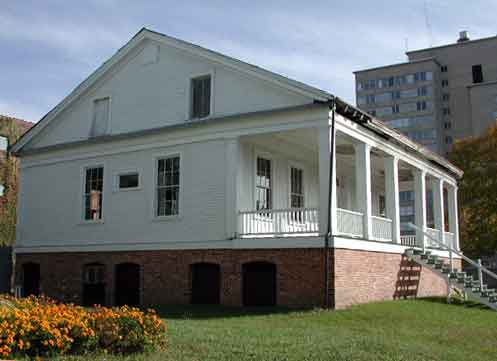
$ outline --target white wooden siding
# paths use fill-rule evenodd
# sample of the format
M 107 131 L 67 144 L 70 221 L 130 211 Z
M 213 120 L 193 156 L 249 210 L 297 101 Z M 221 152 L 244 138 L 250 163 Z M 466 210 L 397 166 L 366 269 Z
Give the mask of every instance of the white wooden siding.
M 224 159 L 225 146 L 224 141 L 211 141 L 200 143 L 142 151 L 60 163 L 23 169 L 22 186 L 24 200 L 20 220 L 20 231 L 19 246 L 56 245 L 75 245 L 101 243 L 129 244 L 162 241 L 198 241 L 221 240 L 225 238 L 225 163 L 219 160 Z M 180 217 L 162 221 L 154 219 L 153 201 L 155 196 L 155 159 L 159 156 L 169 154 L 181 154 L 182 178 Z M 103 224 L 83 224 L 82 219 L 82 181 L 81 168 L 93 164 L 104 164 L 104 175 Z M 126 192 L 113 192 L 112 175 L 119 171 L 133 168 L 139 169 L 142 186 L 139 190 Z
M 153 128 L 184 121 L 188 112 L 189 102 L 189 79 L 195 75 L 209 73 L 213 75 L 214 90 L 212 94 L 213 100 L 213 116 L 217 116 L 293 106 L 311 103 L 312 99 L 296 94 L 262 80 L 251 78 L 238 72 L 167 46 L 153 43 L 146 46 L 144 55 L 140 54 L 143 46 L 132 52 L 108 74 L 67 110 L 60 114 L 31 147 L 38 147 L 84 139 L 88 137 L 91 125 L 93 100 L 104 97 L 112 97 L 110 133 L 115 134 Z M 158 61 L 144 64 L 142 57 L 149 55 L 148 47 L 159 47 Z

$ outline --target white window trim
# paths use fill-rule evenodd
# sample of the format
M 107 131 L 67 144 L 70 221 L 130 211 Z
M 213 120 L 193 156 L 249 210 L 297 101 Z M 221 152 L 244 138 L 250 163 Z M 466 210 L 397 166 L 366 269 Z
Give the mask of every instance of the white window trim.
M 175 221 L 183 219 L 183 207 L 184 181 L 184 167 L 183 156 L 182 152 L 174 152 L 160 153 L 153 156 L 153 184 L 151 198 L 151 219 L 153 222 L 162 221 Z M 179 157 L 180 169 L 179 185 L 178 208 L 178 213 L 174 215 L 158 216 L 156 211 L 157 209 L 157 190 L 158 184 L 157 180 L 158 176 L 158 164 L 159 160 L 174 157 Z
M 95 103 L 100 100 L 108 99 L 109 100 L 108 113 L 108 120 L 105 135 L 109 135 L 111 133 L 112 127 L 111 125 L 112 121 L 112 96 L 110 95 L 103 95 L 105 96 L 101 96 L 93 98 L 92 99 L 92 109 L 90 121 L 89 138 L 91 138 L 96 137 L 91 135 L 92 133 L 93 126 L 95 114 Z
M 122 170 L 114 173 L 113 178 L 113 193 L 116 193 L 132 191 L 137 191 L 142 189 L 142 170 L 140 169 L 130 169 L 128 170 Z M 128 188 L 120 188 L 119 185 L 120 176 L 126 175 L 130 175 L 133 174 L 138 174 L 138 187 Z
M 215 73 L 214 69 L 209 71 L 195 74 L 190 74 L 187 80 L 186 91 L 185 90 L 186 98 L 186 110 L 185 119 L 188 121 L 196 121 L 201 120 L 208 119 L 214 116 L 215 112 L 214 106 L 215 102 L 214 101 L 215 95 L 214 91 L 215 87 L 214 88 L 215 80 Z M 210 103 L 210 111 L 208 116 L 201 118 L 192 118 L 192 81 L 197 78 L 209 76 L 210 75 L 211 80 Z
M 105 223 L 104 221 L 106 212 L 105 209 L 107 203 L 106 198 L 107 191 L 106 172 L 106 166 L 105 162 L 97 162 L 83 165 L 80 170 L 80 176 L 81 182 L 80 186 L 79 207 L 79 224 L 84 225 L 88 225 L 101 224 Z M 97 220 L 85 220 L 85 203 L 84 201 L 86 184 L 86 170 L 90 168 L 97 168 L 99 167 L 103 167 L 102 203 L 102 215 L 101 219 Z
M 275 202 L 275 159 L 274 155 L 266 151 L 259 149 L 254 149 L 253 170 L 253 197 L 252 202 L 253 206 L 253 210 L 257 210 L 257 158 L 263 158 L 271 161 L 271 170 L 270 174 L 271 178 L 271 203 L 272 209 L 277 209 Z M 267 219 L 267 217 L 261 216 L 261 219 Z

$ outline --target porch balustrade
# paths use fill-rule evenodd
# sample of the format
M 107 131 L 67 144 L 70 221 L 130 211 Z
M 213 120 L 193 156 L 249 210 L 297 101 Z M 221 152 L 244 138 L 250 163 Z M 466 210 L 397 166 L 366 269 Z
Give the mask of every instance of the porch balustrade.
M 441 235 L 441 231 L 439 230 L 427 227 L 426 229 L 426 233 L 431 237 L 439 241 L 440 242 L 442 242 Z M 439 246 L 434 242 L 432 242 L 429 238 L 426 242 L 427 247 L 434 248 L 438 248 Z
M 448 232 L 444 232 L 444 244 L 449 247 L 455 248 L 455 238 L 454 233 Z
M 288 209 L 270 209 L 251 211 L 240 211 L 239 214 L 241 230 L 239 235 L 246 236 L 292 235 L 310 235 L 317 234 L 319 222 L 318 212 L 318 208 L 292 208 Z
M 239 235 L 247 237 L 254 236 L 258 237 L 280 235 L 288 236 L 295 235 L 317 235 L 319 231 L 319 213 L 317 208 L 291 208 L 289 209 L 275 209 L 244 211 L 239 211 Z M 337 234 L 347 236 L 362 238 L 364 235 L 364 214 L 359 212 L 338 208 L 337 211 Z M 375 240 L 391 242 L 392 238 L 392 221 L 386 218 L 373 216 L 371 220 L 373 225 L 373 236 Z
M 381 241 L 386 241 L 390 242 L 392 239 L 392 220 L 384 217 L 372 216 L 372 227 L 373 239 Z
M 243 211 L 239 211 L 239 235 L 243 237 L 267 237 L 280 236 L 284 237 L 293 236 L 317 236 L 319 233 L 319 212 L 317 208 L 291 208 L 287 209 L 274 209 Z M 361 238 L 364 238 L 364 213 L 338 208 L 337 209 L 337 235 Z M 393 228 L 391 219 L 377 216 L 371 216 L 372 230 L 372 240 L 387 242 L 392 242 Z M 403 246 L 412 247 L 421 247 L 420 243 L 415 235 L 402 235 L 400 239 Z M 444 232 L 443 243 L 448 246 L 453 245 L 455 238 L 454 234 L 450 232 Z M 433 228 L 426 228 L 426 233 L 441 242 L 441 231 Z M 426 247 L 437 248 L 439 247 L 427 237 Z
M 401 235 L 401 245 L 410 247 L 414 247 L 418 246 L 417 243 L 416 239 L 416 235 Z
M 351 236 L 356 237 L 362 237 L 364 233 L 363 232 L 363 213 L 348 210 L 339 208 L 337 210 L 337 230 L 339 234 Z

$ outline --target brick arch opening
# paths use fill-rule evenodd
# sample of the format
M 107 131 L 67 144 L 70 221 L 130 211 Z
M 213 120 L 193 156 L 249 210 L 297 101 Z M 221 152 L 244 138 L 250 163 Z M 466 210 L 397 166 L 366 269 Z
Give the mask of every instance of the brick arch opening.
M 220 304 L 221 282 L 221 272 L 219 264 L 202 262 L 200 263 L 195 263 L 191 265 L 191 304 Z
M 140 265 L 135 263 L 120 263 L 115 266 L 115 302 L 116 306 L 128 305 L 131 306 L 140 306 Z
M 105 270 L 105 266 L 100 263 L 88 263 L 83 266 L 82 279 L 83 283 L 82 302 L 83 306 L 90 307 L 96 305 L 105 305 L 106 295 Z
M 40 293 L 40 264 L 32 262 L 28 262 L 23 264 L 22 268 L 23 282 L 23 296 L 27 297 L 31 295 L 38 296 Z
M 276 300 L 277 290 L 277 268 L 274 263 L 257 261 L 259 262 L 253 262 L 242 264 L 243 299 L 243 306 L 275 306 L 277 302 Z

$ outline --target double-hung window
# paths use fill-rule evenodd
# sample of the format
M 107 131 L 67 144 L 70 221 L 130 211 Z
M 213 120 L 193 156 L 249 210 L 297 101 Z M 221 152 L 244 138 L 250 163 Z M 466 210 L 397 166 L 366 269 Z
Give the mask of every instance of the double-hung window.
M 257 159 L 256 182 L 256 210 L 268 210 L 272 209 L 272 188 L 271 165 L 271 160 L 259 157 Z
M 158 160 L 157 167 L 156 212 L 156 217 L 174 216 L 179 214 L 179 204 L 180 182 L 180 156 L 173 156 L 171 157 L 163 158 Z
M 298 168 L 291 167 L 291 175 L 290 184 L 291 182 L 290 196 L 291 208 L 304 208 L 304 197 L 303 174 L 303 170 Z
M 295 167 L 291 167 L 290 172 L 290 207 L 293 209 L 300 209 L 305 207 L 304 200 L 303 170 Z M 300 210 L 291 213 L 292 219 L 294 221 L 303 222 L 303 212 Z
M 210 115 L 211 109 L 211 75 L 201 76 L 202 77 L 193 78 L 191 81 L 191 118 L 204 118 Z
M 104 168 L 101 166 L 96 167 L 90 167 L 85 169 L 85 181 L 84 204 L 84 219 L 87 221 L 97 221 L 102 219 L 103 191 Z

